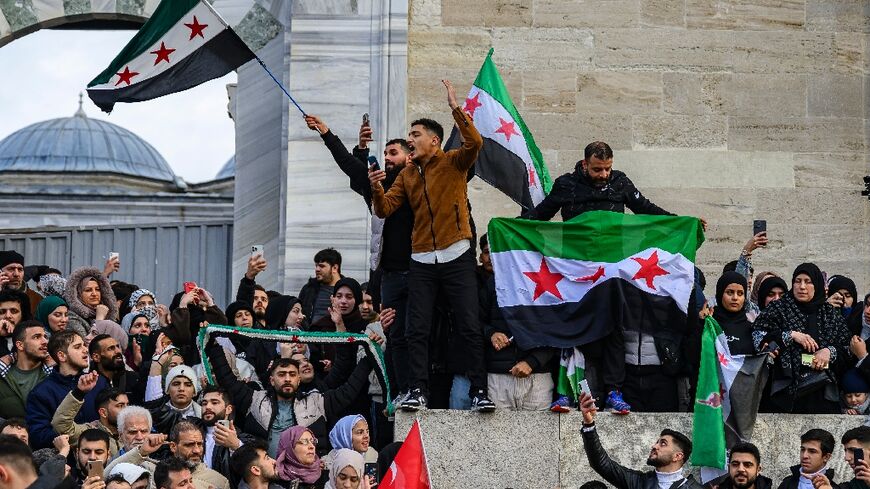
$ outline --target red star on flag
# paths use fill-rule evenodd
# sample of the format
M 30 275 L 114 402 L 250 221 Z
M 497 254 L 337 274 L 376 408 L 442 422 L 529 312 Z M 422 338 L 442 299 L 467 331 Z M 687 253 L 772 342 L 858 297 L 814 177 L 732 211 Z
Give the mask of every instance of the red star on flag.
M 499 133 L 503 133 L 509 142 L 512 135 L 519 135 L 515 128 L 515 123 L 507 121 L 499 117 L 501 127 L 494 132 Z
M 535 283 L 535 290 L 533 296 L 533 301 L 536 301 L 543 293 L 548 292 L 562 301 L 563 298 L 557 286 L 558 282 L 564 278 L 563 274 L 551 272 L 545 258 L 543 258 L 538 272 L 524 272 L 522 273 Z
M 718 352 L 718 359 L 721 365 L 728 367 L 729 361 L 725 354 L 721 352 Z
M 586 281 L 590 281 L 594 284 L 596 282 L 605 275 L 605 270 L 603 266 L 599 266 L 599 267 L 594 274 L 582 277 L 577 278 L 575 281 L 581 282 Z
M 652 290 L 656 290 L 654 283 L 654 279 L 658 276 L 666 275 L 670 274 L 659 266 L 659 259 L 656 251 L 655 251 L 646 259 L 635 257 L 631 258 L 638 263 L 641 267 L 632 278 L 634 280 L 642 279 L 646 281 L 646 286 Z
M 131 72 L 128 65 L 123 72 L 115 73 L 120 77 L 118 81 L 115 86 L 122 84 L 120 83 L 126 83 L 128 87 L 131 83 L 133 77 L 139 75 L 139 72 Z
M 198 20 L 196 16 L 193 17 L 193 23 L 185 23 L 184 25 L 191 29 L 190 37 L 189 40 L 193 40 L 196 35 L 204 39 L 203 32 L 208 25 L 206 24 L 199 24 Z
M 161 46 L 158 50 L 150 52 L 151 54 L 155 54 L 157 57 L 154 63 L 155 67 L 159 63 L 164 60 L 168 63 L 170 63 L 169 55 L 177 49 L 166 48 L 164 42 L 161 42 Z
M 479 102 L 479 98 L 480 92 L 477 92 L 474 97 L 466 99 L 463 109 L 464 111 L 469 113 L 471 117 L 474 117 L 474 114 L 477 108 L 481 107 L 483 104 Z
M 533 167 L 529 167 L 528 171 L 529 173 L 529 186 L 531 187 L 535 187 L 537 186 L 535 174 L 535 170 Z

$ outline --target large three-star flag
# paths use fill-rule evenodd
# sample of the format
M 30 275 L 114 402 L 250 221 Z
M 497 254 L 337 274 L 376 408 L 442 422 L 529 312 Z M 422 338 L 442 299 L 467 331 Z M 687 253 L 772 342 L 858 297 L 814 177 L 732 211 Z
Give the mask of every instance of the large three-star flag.
M 99 108 L 108 113 L 117 102 L 138 102 L 185 90 L 228 73 L 256 56 L 210 5 L 202 0 L 163 0 L 149 19 L 121 52 L 104 71 L 88 84 L 88 95 Z
M 489 239 L 492 262 L 495 270 L 497 298 L 500 310 L 520 348 L 527 349 L 543 346 L 569 348 L 603 338 L 615 327 L 632 330 L 681 332 L 685 330 L 689 297 L 693 288 L 695 255 L 704 238 L 699 219 L 693 217 L 633 215 L 603 211 L 595 211 L 582 214 L 567 222 L 545 222 L 520 219 L 496 218 L 489 223 Z
M 514 105 L 491 57 L 494 52 L 491 48 L 464 103 L 463 109 L 472 116 L 475 126 L 483 138 L 484 143 L 475 165 L 475 174 L 525 208 L 530 209 L 542 201 L 553 184 L 541 154 L 531 133 Z M 460 147 L 458 130 L 454 129 L 445 146 L 446 150 Z

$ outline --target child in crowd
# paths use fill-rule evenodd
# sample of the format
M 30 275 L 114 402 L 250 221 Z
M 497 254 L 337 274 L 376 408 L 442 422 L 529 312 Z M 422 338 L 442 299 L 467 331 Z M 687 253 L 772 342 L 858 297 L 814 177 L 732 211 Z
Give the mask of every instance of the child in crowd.
M 841 382 L 842 402 L 842 414 L 863 415 L 870 414 L 870 386 L 857 370 L 853 368 L 849 370 L 844 374 Z

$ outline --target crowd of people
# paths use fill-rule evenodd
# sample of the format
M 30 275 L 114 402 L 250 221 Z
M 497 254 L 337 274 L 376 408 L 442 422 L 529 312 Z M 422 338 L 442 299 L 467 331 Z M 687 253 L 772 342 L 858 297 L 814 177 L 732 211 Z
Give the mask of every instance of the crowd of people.
M 251 255 L 233 302 L 221 307 L 207 290 L 191 282 L 182 283 L 168 307 L 150 289 L 112 279 L 122 264 L 115 254 L 100 268 L 84 267 L 65 274 L 53 266 L 29 264 L 17 251 L 0 251 L 0 488 L 81 487 L 85 489 L 266 488 L 368 488 L 384 475 L 395 454 L 391 404 L 407 412 L 427 408 L 465 409 L 487 414 L 500 409 L 567 411 L 578 406 L 587 418 L 583 436 L 592 467 L 620 487 L 667 487 L 662 479 L 623 470 L 610 461 L 597 443 L 593 421 L 596 404 L 623 415 L 633 411 L 691 411 L 704 317 L 712 315 L 725 331 L 733 354 L 768 353 L 771 373 L 760 408 L 772 412 L 869 414 L 870 371 L 865 341 L 870 335 L 870 301 L 860 301 L 854 282 L 842 275 L 827 276 L 811 263 L 799 265 L 788 282 L 770 271 L 754 275 L 751 255 L 768 244 L 765 232 L 755 235 L 717 280 L 715 298 L 704 298 L 705 279 L 699 270 L 682 337 L 662 337 L 657 330 L 615 329 L 605 338 L 581 347 L 586 359 L 586 376 L 594 396 L 577 399 L 556 389 L 560 350 L 553 348 L 519 349 L 499 309 L 487 235 L 479 235 L 471 216 L 466 185 L 483 142 L 470 116 L 459 106 L 452 85 L 444 80 L 449 104 L 461 138 L 461 148 L 443 152 L 444 129 L 432 119 L 412 121 L 409 138 L 387 140 L 381 166 L 368 163 L 372 129 L 364 122 L 351 152 L 318 116 L 305 116 L 372 214 L 372 263 L 368 283 L 343 275 L 341 253 L 328 247 L 313 256 L 314 275 L 296 295 L 265 289 L 256 279 L 269 265 L 261 252 Z M 591 210 L 670 214 L 646 199 L 625 174 L 612 169 L 613 153 L 606 143 L 589 144 L 573 172 L 556 179 L 552 192 L 523 218 L 549 220 L 559 211 L 566 220 Z M 214 334 L 203 348 L 216 382 L 209 383 L 196 342 L 200 329 L 210 324 L 273 331 L 347 332 L 365 334 L 385 351 L 386 378 L 395 396 L 392 400 L 369 355 L 358 345 L 255 340 L 243 334 Z M 678 470 L 688 457 L 692 443 L 680 433 L 665 431 L 650 456 L 663 473 Z M 731 449 L 732 484 L 739 488 L 761 460 L 756 448 Z M 830 457 L 833 438 L 809 434 Z M 844 442 L 870 445 L 869 427 Z M 852 460 L 859 477 L 870 477 L 866 462 Z

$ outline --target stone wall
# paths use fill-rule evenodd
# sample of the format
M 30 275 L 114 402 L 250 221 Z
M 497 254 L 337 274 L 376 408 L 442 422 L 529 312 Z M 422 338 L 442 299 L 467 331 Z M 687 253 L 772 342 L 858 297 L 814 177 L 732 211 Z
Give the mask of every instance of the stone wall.
M 433 487 L 440 489 L 478 488 L 545 489 L 575 489 L 588 480 L 602 480 L 589 466 L 583 447 L 580 431 L 582 418 L 577 412 L 561 415 L 544 412 L 498 411 L 492 415 L 478 414 L 467 411 L 429 410 L 418 414 L 424 446 Z M 799 463 L 800 435 L 812 428 L 822 428 L 831 432 L 838 442 L 829 466 L 835 469 L 837 482 L 852 480 L 852 472 L 844 463 L 842 446 L 838 441 L 845 431 L 861 424 L 864 418 L 839 415 L 809 416 L 760 414 L 751 440 L 758 446 L 762 456 L 762 474 L 773 479 L 775 486 L 789 473 L 789 467 Z M 687 413 L 635 413 L 625 416 L 600 413 L 597 422 L 603 446 L 614 460 L 628 467 L 643 470 L 652 470 L 644 465 L 650 447 L 662 429 L 667 427 L 691 436 L 692 415 Z M 396 418 L 396 440 L 403 440 L 415 417 L 399 411 Z M 704 440 L 692 440 L 697 445 Z
M 870 286 L 867 200 L 860 196 L 861 177 L 868 173 L 868 95 L 870 86 L 870 3 L 857 1 L 821 0 L 526 0 L 411 0 L 409 27 L 409 117 L 430 116 L 446 124 L 450 121 L 440 78 L 449 77 L 465 95 L 490 46 L 513 99 L 542 150 L 552 177 L 572 170 L 588 141 L 605 140 L 615 149 L 614 167 L 627 172 L 648 198 L 672 212 L 706 217 L 710 223 L 707 241 L 698 256 L 711 292 L 723 264 L 735 258 L 751 234 L 752 219 L 767 219 L 771 244 L 754 255 L 754 268 L 786 274 L 799 262 L 812 259 L 830 273 L 851 273 L 862 292 Z M 493 216 L 517 216 L 519 207 L 476 178 L 469 189 L 476 221 L 481 227 Z

